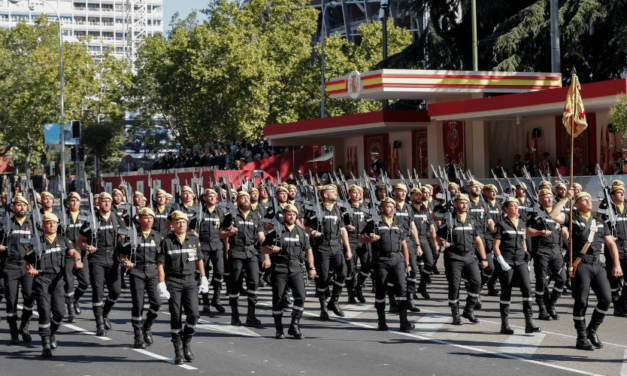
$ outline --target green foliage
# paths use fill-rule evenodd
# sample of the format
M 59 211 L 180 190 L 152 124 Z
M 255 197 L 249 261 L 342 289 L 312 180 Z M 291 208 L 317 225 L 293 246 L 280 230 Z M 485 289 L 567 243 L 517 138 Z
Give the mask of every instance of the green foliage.
M 627 132 L 627 95 L 621 95 L 617 97 L 617 101 L 615 105 L 611 108 L 609 113 L 608 124 L 610 124 L 614 127 L 617 132 L 621 132 L 623 133 Z
M 10 30 L 0 29 L 0 126 L 3 130 L 0 141 L 0 155 L 6 155 L 15 147 L 18 154 L 17 161 L 21 160 L 29 167 L 39 164 L 39 152 L 46 152 L 43 143 L 43 123 L 60 123 L 60 93 L 58 25 L 40 17 L 33 26 L 20 23 Z M 122 90 L 129 78 L 126 62 L 116 60 L 108 51 L 96 62 L 82 42 L 69 43 L 63 42 L 65 120 L 78 119 L 84 122 L 98 118 L 98 114 L 103 114 L 111 119 L 120 119 L 124 117 Z M 31 153 L 36 153 L 35 158 L 31 161 Z
M 307 0 L 274 0 L 270 9 L 266 1 L 252 0 L 238 8 L 236 2 L 224 0 L 213 0 L 203 12 L 209 19 L 201 24 L 193 13 L 185 20 L 175 18 L 168 36 L 154 36 L 146 39 L 139 52 L 132 86 L 127 90 L 137 117 L 133 132 L 144 132 L 156 126 L 151 119 L 161 122 L 160 127 L 169 131 L 172 138 L 171 144 L 185 147 L 217 140 L 221 141 L 241 137 L 258 136 L 265 125 L 297 121 L 319 117 L 321 72 L 319 59 L 312 64 L 312 36 L 316 30 L 319 11 L 309 5 Z M 368 71 L 381 57 L 381 24 L 374 22 L 357 30 L 363 35 L 361 47 L 338 37 L 327 38 L 325 45 L 326 78 L 347 74 L 353 70 Z M 381 107 L 376 101 L 328 101 L 326 108 L 329 116 L 370 111 Z M 410 34 L 405 31 L 389 26 L 389 50 L 396 52 L 410 44 Z M 154 149 L 160 145 L 155 142 L 149 142 Z M 319 56 L 320 46 L 315 46 L 315 53 Z

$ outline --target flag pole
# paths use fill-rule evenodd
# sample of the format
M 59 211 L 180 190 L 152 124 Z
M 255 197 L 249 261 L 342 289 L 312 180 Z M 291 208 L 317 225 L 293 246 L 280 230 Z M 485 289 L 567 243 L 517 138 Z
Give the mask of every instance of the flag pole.
M 573 245 L 572 238 L 572 233 L 573 212 L 574 200 L 575 199 L 571 198 L 570 203 L 570 209 L 569 232 L 569 268 L 568 266 L 569 276 L 572 272 L 573 268 L 572 249 Z M 570 185 L 569 189 L 573 188 L 573 182 L 574 178 L 573 177 L 574 146 L 575 124 L 573 120 L 571 123 L 571 139 L 570 162 Z

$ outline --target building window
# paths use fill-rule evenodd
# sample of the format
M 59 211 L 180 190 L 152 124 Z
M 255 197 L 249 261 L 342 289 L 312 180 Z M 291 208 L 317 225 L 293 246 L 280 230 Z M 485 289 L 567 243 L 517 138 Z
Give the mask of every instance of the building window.
M 100 46 L 89 46 L 89 50 L 92 52 L 100 52 L 101 50 Z

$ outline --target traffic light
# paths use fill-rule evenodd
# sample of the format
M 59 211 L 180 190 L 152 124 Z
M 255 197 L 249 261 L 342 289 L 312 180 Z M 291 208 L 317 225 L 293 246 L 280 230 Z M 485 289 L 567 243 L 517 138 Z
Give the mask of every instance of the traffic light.
M 75 139 L 80 139 L 81 137 L 81 121 L 79 120 L 72 120 L 71 122 L 72 134 L 72 138 Z
M 84 147 L 79 147 L 78 152 L 79 162 L 84 162 L 85 160 L 85 151 Z
M 77 148 L 73 147 L 71 149 L 71 157 L 72 161 L 76 161 L 77 160 L 76 157 L 76 149 Z

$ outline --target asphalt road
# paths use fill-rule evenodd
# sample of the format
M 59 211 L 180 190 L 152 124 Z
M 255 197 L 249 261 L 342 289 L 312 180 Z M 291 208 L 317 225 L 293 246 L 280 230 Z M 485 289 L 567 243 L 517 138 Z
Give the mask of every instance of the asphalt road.
M 189 374 L 270 375 L 409 375 L 550 375 L 597 374 L 627 376 L 627 319 L 608 316 L 598 332 L 605 345 L 603 349 L 590 352 L 576 350 L 572 314 L 572 299 L 569 294 L 559 302 L 558 310 L 562 320 L 549 322 L 535 321 L 544 331 L 531 335 L 525 334 L 520 292 L 513 294 L 510 323 L 517 333 L 511 336 L 500 334 L 499 298 L 483 296 L 484 308 L 476 312 L 481 324 L 457 326 L 450 325 L 450 311 L 446 304 L 445 275 L 433 276 L 430 300 L 420 299 L 417 303 L 423 312 L 408 315 L 417 328 L 410 333 L 399 333 L 397 315 L 388 315 L 389 332 L 376 332 L 376 313 L 373 307 L 373 294 L 366 293 L 367 303 L 347 306 L 345 294 L 340 301 L 348 317 L 324 322 L 318 319 L 318 302 L 313 297 L 313 285 L 308 288 L 309 299 L 301 325 L 305 340 L 274 339 L 274 326 L 270 308 L 271 292 L 269 286 L 260 290 L 258 316 L 263 324 L 261 328 L 231 327 L 228 306 L 225 314 L 202 314 L 193 343 L 194 361 L 180 366 L 172 365 L 173 349 L 170 339 L 169 316 L 165 305 L 152 329 L 156 342 L 145 350 L 132 350 L 133 332 L 130 321 L 130 291 L 125 289 L 111 314 L 113 326 L 106 338 L 95 337 L 95 323 L 91 308 L 89 290 L 81 300 L 83 312 L 75 324 L 63 324 L 57 336 L 59 346 L 52 359 L 41 359 L 41 340 L 36 333 L 36 320 L 31 326 L 33 343 L 10 346 L 8 329 L 4 316 L 0 328 L 0 375 L 151 375 Z M 283 320 L 287 332 L 290 316 L 286 313 Z M 597 305 L 591 296 L 590 307 Z M 240 305 L 245 306 L 247 301 L 241 298 Z M 223 295 L 223 305 L 228 303 Z

